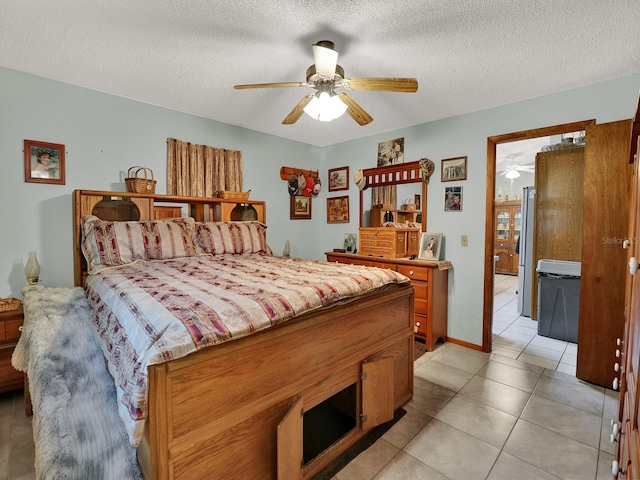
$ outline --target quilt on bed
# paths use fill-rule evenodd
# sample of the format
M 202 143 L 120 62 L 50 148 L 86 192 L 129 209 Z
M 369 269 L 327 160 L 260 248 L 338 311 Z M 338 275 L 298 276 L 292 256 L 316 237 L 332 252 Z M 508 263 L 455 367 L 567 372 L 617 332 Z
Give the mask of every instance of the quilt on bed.
M 104 270 L 88 277 L 86 290 L 89 302 L 95 313 L 93 322 L 112 374 L 116 381 L 119 413 L 124 422 L 133 445 L 137 446 L 143 433 L 147 396 L 147 366 L 182 357 L 203 348 L 246 336 L 286 321 L 298 315 L 327 307 L 336 302 L 366 294 L 388 285 L 410 283 L 407 278 L 391 270 L 279 257 L 263 254 L 228 255 L 204 255 L 160 261 L 140 261 Z

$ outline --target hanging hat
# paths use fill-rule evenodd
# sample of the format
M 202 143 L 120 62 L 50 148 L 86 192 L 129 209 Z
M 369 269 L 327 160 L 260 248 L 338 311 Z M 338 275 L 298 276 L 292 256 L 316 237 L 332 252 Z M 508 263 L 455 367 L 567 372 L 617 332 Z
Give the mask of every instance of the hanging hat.
M 311 176 L 307 176 L 305 180 L 305 186 L 302 191 L 302 195 L 306 196 L 306 197 L 310 196 L 314 189 L 314 181 L 312 177 Z
M 306 180 L 304 174 L 300 172 L 297 177 L 297 187 L 298 185 L 297 195 L 302 195 L 303 191 L 306 186 Z
M 289 179 L 288 182 L 288 191 L 291 196 L 293 196 L 297 194 L 298 190 L 298 182 L 296 174 L 292 174 Z
M 366 178 L 364 176 L 363 171 L 364 170 L 360 169 L 355 172 L 354 177 L 354 181 L 359 190 L 363 190 L 367 188 Z
M 320 192 L 321 188 L 321 182 L 319 177 L 317 173 L 315 173 L 313 177 L 314 183 L 312 195 L 316 195 Z

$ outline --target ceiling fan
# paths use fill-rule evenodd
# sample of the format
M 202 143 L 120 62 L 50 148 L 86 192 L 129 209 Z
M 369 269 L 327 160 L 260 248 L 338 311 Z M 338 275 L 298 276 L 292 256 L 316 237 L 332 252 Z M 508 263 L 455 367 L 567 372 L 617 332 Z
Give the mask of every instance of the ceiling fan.
M 504 168 L 500 173 L 500 175 L 504 175 L 507 178 L 512 179 L 516 178 L 520 176 L 520 172 L 533 173 L 535 172 L 535 165 L 509 165 Z
M 338 53 L 334 48 L 333 41 L 323 40 L 313 45 L 314 63 L 306 70 L 306 82 L 287 82 L 235 85 L 234 89 L 278 88 L 283 87 L 311 87 L 317 92 L 304 96 L 281 123 L 285 125 L 293 124 L 306 112 L 311 116 L 321 121 L 331 121 L 346 112 L 362 127 L 374 120 L 354 99 L 342 90 L 368 90 L 412 93 L 417 91 L 419 82 L 414 78 L 346 78 L 343 68 L 337 64 Z M 322 109 L 323 105 L 327 108 Z

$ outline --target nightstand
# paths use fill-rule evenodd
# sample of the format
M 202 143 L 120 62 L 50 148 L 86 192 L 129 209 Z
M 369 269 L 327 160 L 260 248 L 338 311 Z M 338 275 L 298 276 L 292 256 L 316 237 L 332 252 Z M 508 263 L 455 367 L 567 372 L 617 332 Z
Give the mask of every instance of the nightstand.
M 20 336 L 24 317 L 22 303 L 16 310 L 0 313 L 0 392 L 4 392 L 23 388 L 24 384 L 24 374 L 14 369 L 11 364 L 11 357 Z

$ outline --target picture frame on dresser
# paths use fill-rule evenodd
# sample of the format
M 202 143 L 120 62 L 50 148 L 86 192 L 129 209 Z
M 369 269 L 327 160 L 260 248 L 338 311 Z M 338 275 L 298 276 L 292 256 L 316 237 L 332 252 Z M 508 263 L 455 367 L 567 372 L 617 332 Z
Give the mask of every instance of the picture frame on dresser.
M 420 247 L 418 258 L 424 260 L 439 261 L 440 257 L 443 234 L 441 233 L 433 233 L 423 232 L 421 236 Z
M 23 148 L 24 154 L 24 162 L 25 182 L 30 183 L 40 183 L 65 185 L 65 145 L 34 140 L 25 139 Z

